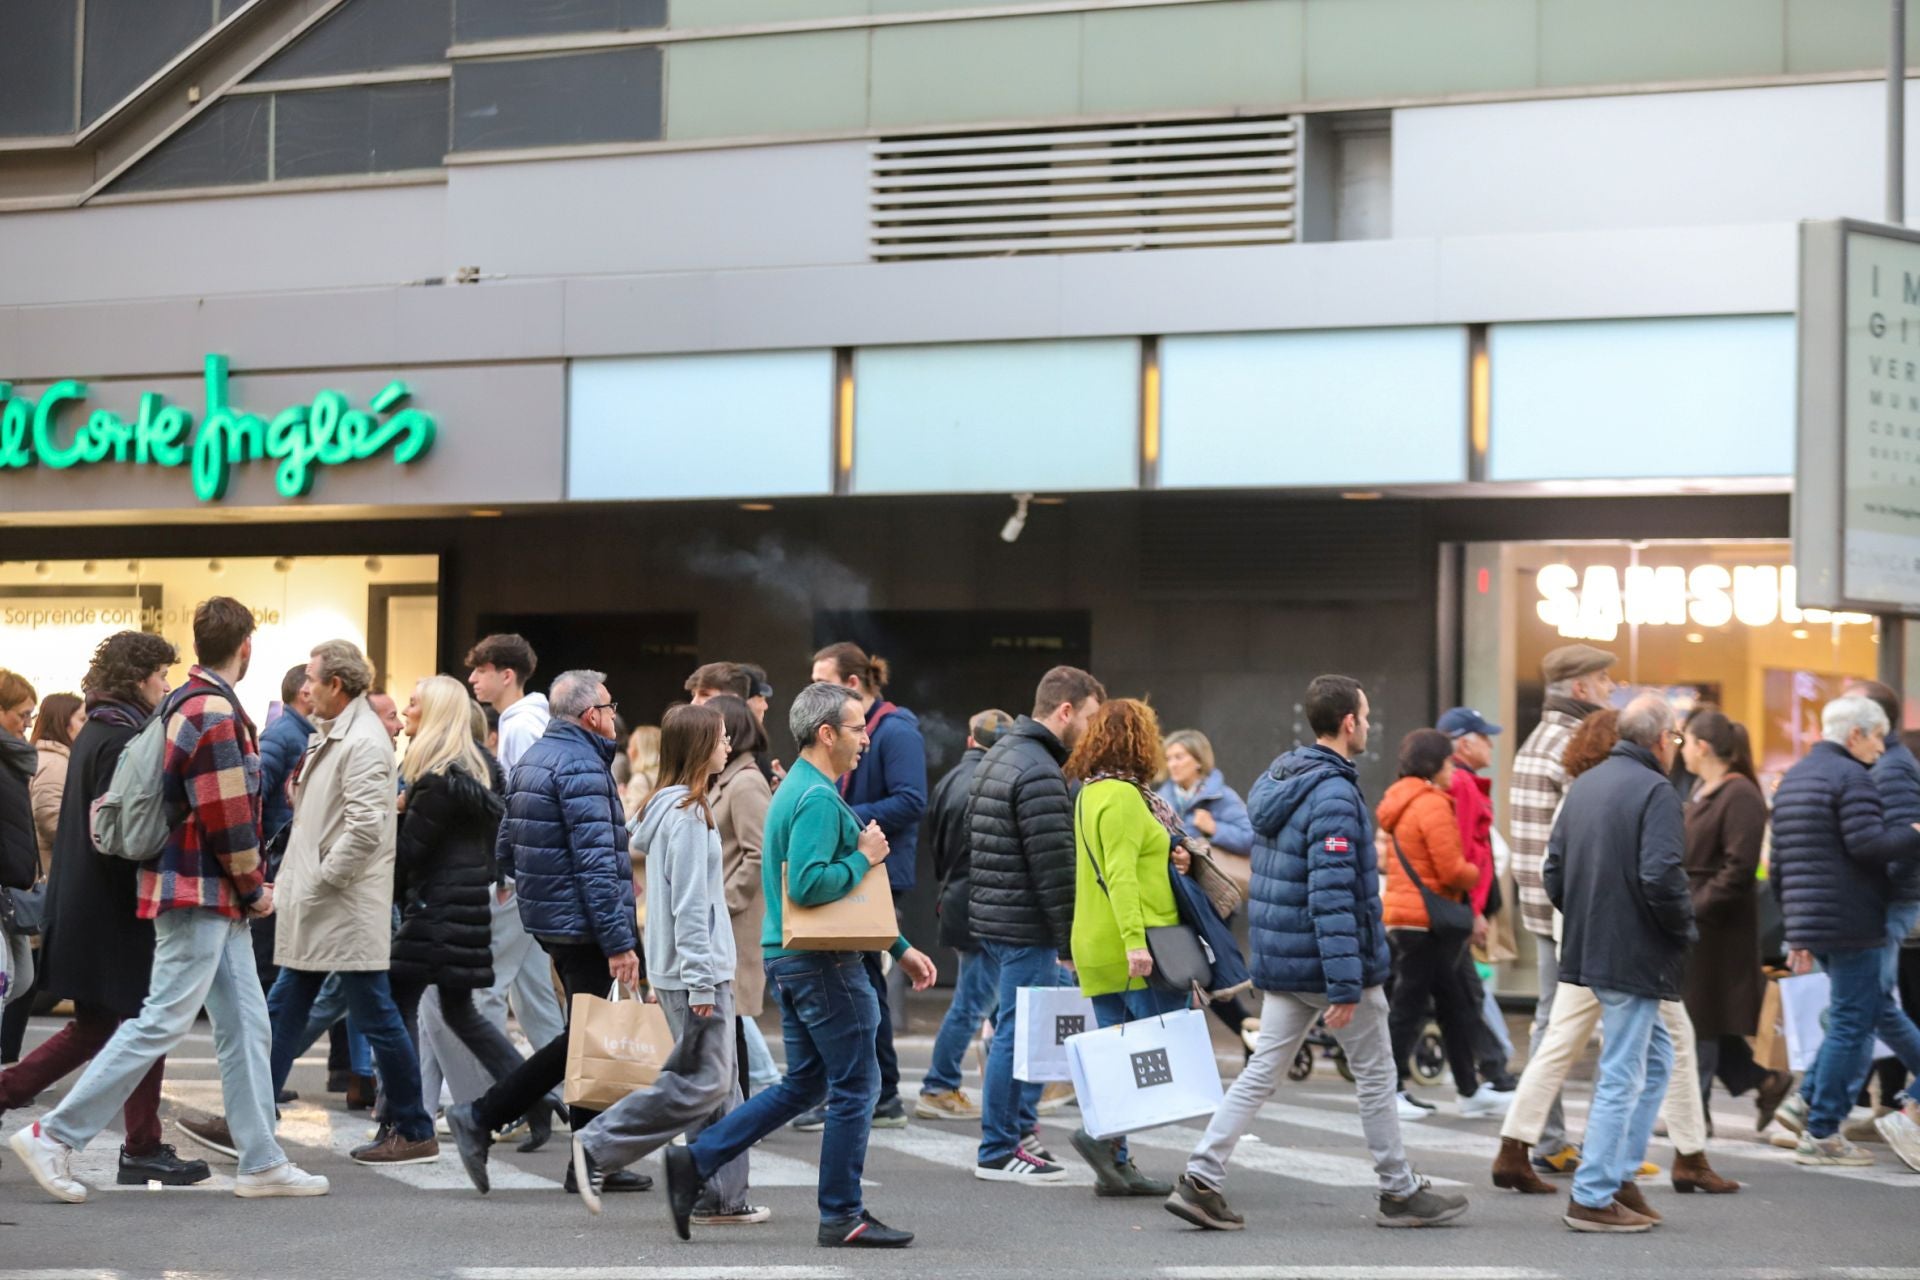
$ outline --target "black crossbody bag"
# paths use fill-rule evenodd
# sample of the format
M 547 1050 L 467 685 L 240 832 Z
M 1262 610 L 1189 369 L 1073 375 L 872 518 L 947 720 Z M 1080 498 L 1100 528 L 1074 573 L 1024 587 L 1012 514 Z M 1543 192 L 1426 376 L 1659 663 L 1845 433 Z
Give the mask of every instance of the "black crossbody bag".
M 1422 897 L 1429 919 L 1429 933 L 1438 938 L 1450 942 L 1464 942 L 1472 936 L 1475 917 L 1474 911 L 1470 903 L 1456 901 L 1438 894 L 1429 889 L 1413 869 L 1395 834 L 1389 833 L 1401 866 Z

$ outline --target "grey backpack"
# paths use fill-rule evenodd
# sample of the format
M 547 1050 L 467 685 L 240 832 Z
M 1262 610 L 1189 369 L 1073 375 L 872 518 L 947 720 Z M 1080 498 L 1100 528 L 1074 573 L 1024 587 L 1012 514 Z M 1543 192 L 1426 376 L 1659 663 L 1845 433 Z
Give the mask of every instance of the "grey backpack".
M 138 863 L 147 862 L 159 855 L 166 843 L 172 825 L 164 798 L 165 784 L 164 771 L 168 721 L 188 691 L 184 689 L 173 694 L 125 746 L 116 765 L 108 790 L 90 806 L 90 833 L 95 848 L 103 854 Z

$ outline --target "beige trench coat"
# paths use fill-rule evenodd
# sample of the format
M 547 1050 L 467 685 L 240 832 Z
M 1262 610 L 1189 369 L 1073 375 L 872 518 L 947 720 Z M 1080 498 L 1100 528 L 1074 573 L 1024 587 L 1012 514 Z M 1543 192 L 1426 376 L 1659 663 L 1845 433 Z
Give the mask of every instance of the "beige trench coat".
M 764 913 L 761 855 L 766 816 L 771 803 L 771 789 L 757 767 L 752 753 L 741 753 L 719 774 L 713 802 L 717 827 L 721 836 L 726 897 L 736 948 L 736 971 L 732 989 L 739 1016 L 758 1016 L 764 1008 L 765 983 L 761 935 Z
M 364 696 L 354 699 L 336 720 L 317 720 L 293 795 L 294 817 L 275 891 L 275 963 L 301 972 L 382 971 L 389 969 L 396 842 L 396 771 L 393 742 Z

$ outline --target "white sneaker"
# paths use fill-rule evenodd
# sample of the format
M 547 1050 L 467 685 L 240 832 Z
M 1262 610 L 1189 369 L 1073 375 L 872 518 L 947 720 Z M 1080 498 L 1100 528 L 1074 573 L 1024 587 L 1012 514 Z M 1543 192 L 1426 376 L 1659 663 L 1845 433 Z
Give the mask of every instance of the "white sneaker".
M 1465 1118 L 1485 1119 L 1490 1118 L 1503 1118 L 1511 1106 L 1513 1095 L 1498 1093 L 1488 1087 L 1483 1086 L 1471 1095 L 1463 1095 L 1458 1098 L 1458 1113 Z
M 327 1178 L 307 1173 L 288 1161 L 259 1173 L 238 1175 L 235 1180 L 235 1195 L 242 1198 L 299 1197 L 323 1196 L 329 1193 L 330 1185 Z
M 72 1176 L 71 1167 L 74 1151 L 44 1132 L 37 1121 L 13 1134 L 9 1144 L 36 1182 L 49 1194 L 61 1201 L 69 1203 L 84 1203 L 88 1195 L 87 1187 Z
M 1895 1111 L 1879 1118 L 1875 1123 L 1880 1134 L 1898 1158 L 1912 1170 L 1920 1173 L 1920 1127 L 1902 1111 Z
M 1425 1119 L 1436 1110 L 1432 1105 L 1416 1099 L 1407 1091 L 1401 1091 L 1396 1094 L 1396 1104 L 1399 1118 L 1403 1121 L 1417 1121 Z
M 1247 1053 L 1251 1054 L 1257 1052 L 1260 1030 L 1260 1021 L 1256 1019 L 1247 1019 L 1241 1025 L 1239 1034 Z
M 1783 1129 L 1797 1137 L 1805 1128 L 1809 1112 L 1809 1105 L 1801 1093 L 1795 1092 L 1784 1101 L 1775 1113 L 1775 1120 Z

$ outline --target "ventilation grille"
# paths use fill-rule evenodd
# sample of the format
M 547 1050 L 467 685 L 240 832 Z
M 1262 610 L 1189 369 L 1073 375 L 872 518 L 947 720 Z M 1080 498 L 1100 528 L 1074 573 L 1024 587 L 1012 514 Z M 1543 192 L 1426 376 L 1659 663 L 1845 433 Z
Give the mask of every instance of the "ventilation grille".
M 1296 121 L 1291 116 L 923 137 L 876 141 L 870 151 L 871 252 L 879 260 L 1277 243 L 1295 239 Z
M 1335 502 L 1278 496 L 1258 498 L 1159 494 L 1139 528 L 1136 594 L 1143 600 L 1244 599 L 1295 604 L 1333 604 L 1418 600 L 1433 576 L 1434 545 L 1415 504 L 1404 502 Z

